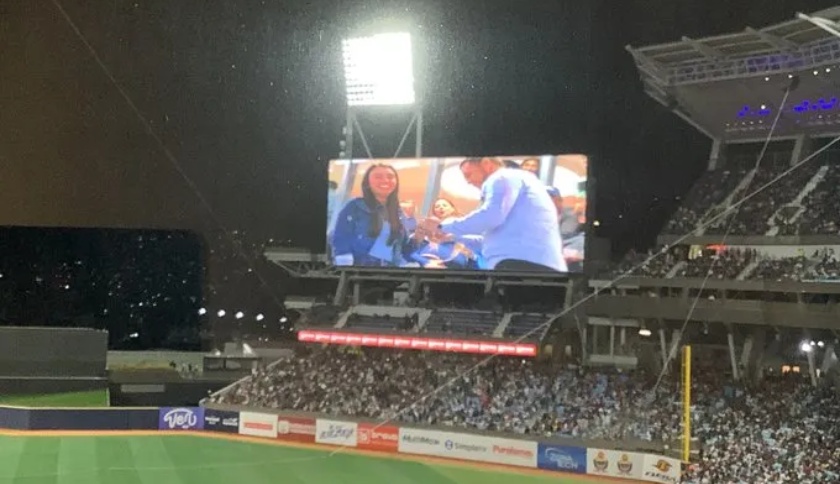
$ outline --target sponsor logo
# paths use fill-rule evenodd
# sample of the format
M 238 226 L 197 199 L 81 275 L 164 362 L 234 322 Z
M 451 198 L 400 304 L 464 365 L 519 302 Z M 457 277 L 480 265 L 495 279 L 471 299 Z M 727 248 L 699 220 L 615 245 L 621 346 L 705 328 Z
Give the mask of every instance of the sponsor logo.
M 226 432 L 237 432 L 239 427 L 239 417 L 237 412 L 219 411 L 211 409 L 205 409 L 203 422 L 205 430 L 212 430 Z
M 195 428 L 198 423 L 198 415 L 193 411 L 187 408 L 177 408 L 168 411 L 163 415 L 163 419 L 169 429 L 174 429 L 178 428 L 183 429 L 188 429 Z
M 606 455 L 603 451 L 599 451 L 593 460 L 593 465 L 596 471 L 601 472 L 606 472 L 609 466 L 609 461 L 606 456 Z
M 645 477 L 661 482 L 671 483 L 675 483 L 679 480 L 669 474 L 673 466 L 671 463 L 663 459 L 659 459 L 652 467 L 654 468 L 645 472 Z
M 484 446 L 477 445 L 471 444 L 464 444 L 450 440 L 445 441 L 445 448 L 450 451 L 473 452 L 487 452 L 488 448 Z
M 518 457 L 529 458 L 533 458 L 534 452 L 530 450 L 509 446 L 507 447 L 503 446 L 493 445 L 492 450 L 494 454 L 498 454 L 511 456 Z
M 222 426 L 227 427 L 237 427 L 237 429 L 239 425 L 239 421 L 238 417 L 232 417 L 228 418 L 224 418 L 222 421 Z
M 188 408 L 184 407 L 168 408 L 164 407 L 159 410 L 159 428 L 162 430 L 176 430 L 203 429 L 204 423 L 204 412 L 202 408 Z
M 377 441 L 398 442 L 398 434 L 391 432 L 381 432 L 374 429 L 359 429 L 358 438 L 359 442 L 365 444 Z
M 568 470 L 577 470 L 578 464 L 574 458 L 566 452 L 557 448 L 548 448 L 545 453 L 547 460 L 554 465 L 557 469 Z
M 278 434 L 282 434 L 286 435 L 291 434 L 304 435 L 308 435 L 312 436 L 316 435 L 316 428 L 314 421 L 310 424 L 282 419 L 278 421 Z
M 355 434 L 355 429 L 341 425 L 330 424 L 328 428 L 320 432 L 319 436 L 319 440 L 349 440 Z
M 628 455 L 629 454 L 622 454 L 617 463 L 617 467 L 620 473 L 626 475 L 631 475 L 633 468 L 633 464 Z
M 270 431 L 274 429 L 273 425 L 271 423 L 263 422 L 257 422 L 247 421 L 242 425 L 246 429 L 257 430 Z
M 408 443 L 413 444 L 430 445 L 435 446 L 440 445 L 440 440 L 428 437 L 420 436 L 413 436 L 408 434 L 402 435 L 402 441 Z

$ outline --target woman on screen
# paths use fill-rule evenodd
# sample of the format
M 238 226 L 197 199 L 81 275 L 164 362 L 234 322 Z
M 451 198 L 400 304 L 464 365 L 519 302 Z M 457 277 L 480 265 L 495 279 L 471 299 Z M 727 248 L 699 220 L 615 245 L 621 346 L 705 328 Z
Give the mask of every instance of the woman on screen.
M 407 257 L 418 248 L 410 237 L 406 225 L 414 225 L 401 208 L 399 198 L 399 175 L 393 167 L 383 164 L 372 164 L 365 173 L 362 182 L 362 196 L 349 201 L 338 215 L 330 241 L 335 264 L 341 266 L 398 267 L 405 266 Z
M 446 269 L 477 270 L 482 269 L 481 246 L 481 236 L 467 236 L 457 240 L 437 241 L 423 240 L 419 249 L 412 256 L 412 260 L 418 262 L 422 267 L 432 269 Z M 444 220 L 448 218 L 462 216 L 452 202 L 445 198 L 438 198 L 432 205 L 431 215 L 440 220 Z

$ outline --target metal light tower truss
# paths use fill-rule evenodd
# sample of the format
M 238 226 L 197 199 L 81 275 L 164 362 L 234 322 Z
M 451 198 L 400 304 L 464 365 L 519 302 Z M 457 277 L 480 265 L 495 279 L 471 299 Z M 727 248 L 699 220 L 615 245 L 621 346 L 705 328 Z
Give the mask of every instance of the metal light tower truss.
M 414 82 L 412 44 L 410 33 L 388 33 L 344 40 L 342 44 L 347 104 L 347 115 L 341 158 L 354 159 L 354 144 L 357 136 L 364 149 L 367 159 L 375 157 L 368 143 L 357 115 L 361 111 L 377 107 L 393 107 L 403 106 L 411 108 L 411 117 L 392 157 L 399 157 L 412 130 L 415 134 L 415 157 L 422 156 L 423 121 L 422 110 L 417 102 Z

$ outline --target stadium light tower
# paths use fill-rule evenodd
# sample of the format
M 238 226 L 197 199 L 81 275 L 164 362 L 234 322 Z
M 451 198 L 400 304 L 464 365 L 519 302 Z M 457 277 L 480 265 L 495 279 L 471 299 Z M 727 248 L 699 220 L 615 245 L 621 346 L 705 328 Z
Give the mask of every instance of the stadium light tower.
M 422 110 L 417 102 L 415 90 L 411 34 L 404 32 L 399 33 L 384 33 L 363 37 L 352 38 L 343 40 L 342 47 L 347 106 L 347 117 L 340 158 L 352 159 L 354 138 L 357 134 L 369 158 L 374 157 L 363 131 L 357 115 L 360 111 L 373 109 L 379 107 L 411 107 L 412 115 L 407 127 L 397 147 L 394 157 L 398 157 L 413 128 L 415 135 L 415 157 L 422 156 Z

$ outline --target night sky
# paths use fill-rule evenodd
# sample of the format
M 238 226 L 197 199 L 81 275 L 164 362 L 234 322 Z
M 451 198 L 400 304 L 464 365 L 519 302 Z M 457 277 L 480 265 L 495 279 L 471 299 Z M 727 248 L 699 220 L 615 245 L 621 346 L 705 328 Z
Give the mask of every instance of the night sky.
M 0 0 L 0 225 L 205 228 L 219 221 L 226 227 L 245 229 L 259 237 L 285 240 L 290 245 L 323 250 L 326 161 L 336 156 L 344 118 L 340 53 L 340 38 L 388 23 L 411 28 L 416 37 L 418 90 L 425 99 L 425 155 L 509 154 L 583 152 L 593 156 L 601 234 L 610 237 L 619 249 L 647 244 L 704 167 L 711 142 L 644 95 L 626 44 L 638 46 L 737 31 L 792 19 L 796 11 L 813 11 L 834 5 L 834 1 L 680 0 L 377 1 L 241 1 L 197 2 L 153 0 L 60 1 L 212 208 L 210 215 L 90 55 L 51 0 Z M 372 130 L 373 144 L 386 152 L 396 143 Z

